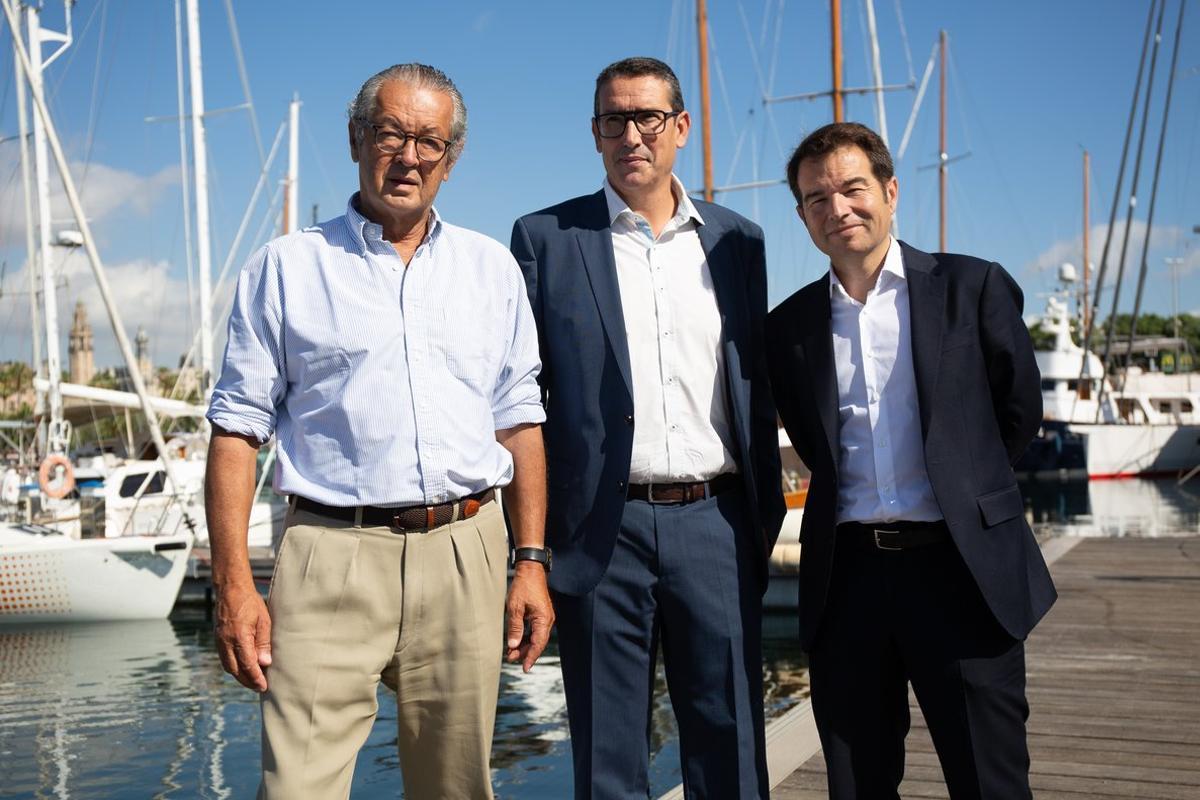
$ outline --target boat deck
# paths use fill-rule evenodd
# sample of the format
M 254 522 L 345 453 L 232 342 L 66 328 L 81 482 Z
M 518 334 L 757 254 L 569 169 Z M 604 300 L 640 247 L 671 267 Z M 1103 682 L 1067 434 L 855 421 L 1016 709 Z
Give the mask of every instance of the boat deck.
M 1029 639 L 1027 648 L 1031 784 L 1038 800 L 1083 800 L 1089 798 L 1183 799 L 1200 797 L 1200 537 L 1151 539 L 1083 539 L 1050 566 L 1061 598 Z M 948 798 L 929 734 L 911 696 L 913 726 L 907 742 L 908 764 L 900 793 L 905 798 Z M 823 759 L 816 750 L 772 790 L 774 800 L 815 800 L 827 797 Z M 789 726 L 789 736 L 767 735 L 774 783 L 781 747 L 795 752 L 807 742 L 815 749 L 815 732 L 802 711 L 777 723 Z

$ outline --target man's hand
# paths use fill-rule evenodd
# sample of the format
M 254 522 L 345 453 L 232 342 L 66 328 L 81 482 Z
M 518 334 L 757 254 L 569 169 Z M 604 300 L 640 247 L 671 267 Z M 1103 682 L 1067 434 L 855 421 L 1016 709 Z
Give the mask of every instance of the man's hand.
M 214 425 L 208 454 L 205 484 L 205 505 L 212 560 L 212 577 L 217 596 L 216 615 L 217 650 L 224 669 L 245 686 L 261 693 L 267 690 L 267 681 L 262 669 L 271 663 L 269 613 L 254 585 L 247 548 L 247 528 L 254 492 L 258 442 L 250 437 L 224 431 Z
M 251 584 L 249 587 L 229 587 L 219 593 L 216 608 L 216 627 L 217 649 L 223 668 L 243 685 L 258 692 L 265 692 L 268 686 L 265 670 L 272 662 L 270 641 L 271 623 L 267 608 L 256 588 Z
M 547 645 L 555 616 L 548 590 L 545 568 L 538 562 L 519 561 L 515 566 L 506 604 L 506 660 L 510 662 L 520 661 L 524 672 L 528 673 Z M 530 630 L 528 636 L 524 636 L 526 624 Z

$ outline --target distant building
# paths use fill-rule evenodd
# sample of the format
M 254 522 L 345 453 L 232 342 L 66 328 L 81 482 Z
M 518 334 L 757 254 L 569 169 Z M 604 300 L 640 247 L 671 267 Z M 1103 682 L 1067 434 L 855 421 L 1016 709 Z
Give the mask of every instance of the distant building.
M 77 301 L 74 312 L 74 317 L 69 336 L 69 382 L 79 384 L 89 384 L 95 374 L 93 339 L 92 329 L 87 317 L 86 309 L 82 301 Z

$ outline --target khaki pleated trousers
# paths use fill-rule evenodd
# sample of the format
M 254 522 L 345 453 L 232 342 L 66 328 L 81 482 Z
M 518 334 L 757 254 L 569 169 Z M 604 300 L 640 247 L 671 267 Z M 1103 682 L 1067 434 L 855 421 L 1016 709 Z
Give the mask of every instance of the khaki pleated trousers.
M 382 680 L 397 691 L 399 753 L 406 800 L 492 799 L 489 764 L 501 664 L 507 549 L 506 528 L 497 502 L 485 505 L 475 517 L 423 532 L 397 533 L 388 528 L 362 527 L 303 512 L 292 513 L 277 559 L 269 600 L 273 662 L 267 673 L 269 687 L 262 700 L 262 800 L 318 800 L 348 798 L 357 754 L 368 736 L 377 712 L 376 686 Z

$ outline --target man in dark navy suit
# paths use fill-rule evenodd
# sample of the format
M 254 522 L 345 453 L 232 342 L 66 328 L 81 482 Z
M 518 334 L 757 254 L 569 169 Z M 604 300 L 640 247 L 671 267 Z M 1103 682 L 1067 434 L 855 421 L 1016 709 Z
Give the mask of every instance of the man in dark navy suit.
M 815 245 L 830 258 L 830 272 L 785 300 L 767 319 L 770 379 L 787 434 L 812 474 L 801 532 L 800 617 L 802 644 L 809 653 L 814 714 L 824 749 L 831 798 L 898 798 L 909 719 L 907 685 L 911 682 L 934 742 L 952 798 L 1029 798 L 1023 641 L 1057 596 L 1024 512 L 1012 466 L 1042 421 L 1040 382 L 1030 338 L 1021 318 L 1022 294 L 1000 265 L 962 255 L 924 253 L 892 238 L 890 230 L 899 190 L 890 155 L 881 138 L 860 124 L 838 123 L 813 131 L 794 152 L 786 171 L 799 213 Z
M 761 346 L 767 288 L 761 229 L 725 208 L 690 199 L 672 170 L 676 153 L 687 141 L 690 123 L 677 78 L 664 62 L 635 57 L 612 64 L 597 77 L 591 132 L 607 173 L 602 190 L 518 219 L 512 234 L 512 250 L 524 272 L 541 342 L 549 494 L 547 541 L 555 554 L 550 584 L 556 611 L 578 798 L 647 798 L 650 708 L 658 644 L 662 643 L 671 702 L 678 720 L 685 795 L 690 798 L 767 798 L 761 675 L 761 594 L 766 584 L 766 562 L 784 516 L 776 425 Z

